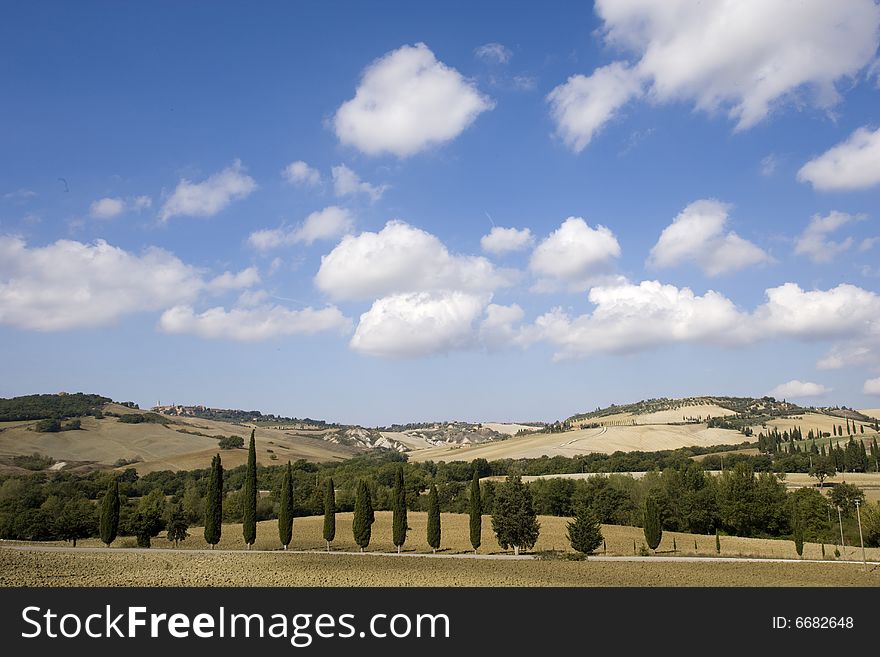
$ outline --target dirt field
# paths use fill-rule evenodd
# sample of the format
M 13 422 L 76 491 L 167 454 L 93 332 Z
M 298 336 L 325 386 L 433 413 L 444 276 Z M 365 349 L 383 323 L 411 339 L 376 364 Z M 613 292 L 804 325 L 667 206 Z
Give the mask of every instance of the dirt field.
M 570 457 L 588 453 L 612 453 L 616 451 L 652 451 L 678 448 L 688 446 L 710 446 L 718 444 L 737 444 L 743 442 L 743 436 L 739 432 L 722 429 L 707 429 L 705 425 L 684 425 L 616 426 L 577 430 L 558 434 L 538 434 L 511 438 L 503 441 L 467 447 L 443 446 L 410 452 L 410 459 L 417 462 L 429 460 L 439 461 L 470 460 L 484 458 L 488 460 L 510 458 L 535 458 L 560 455 Z
M 217 553 L 84 553 L 42 553 L 0 549 L 0 586 L 451 586 L 713 586 L 880 586 L 880 570 L 862 571 L 861 565 L 800 563 L 729 563 L 611 562 L 607 561 L 434 559 L 390 556 L 268 552 L 245 554 Z
M 0 455 L 30 454 L 35 452 L 50 456 L 58 461 L 91 461 L 110 466 L 120 459 L 142 459 L 133 465 L 141 475 L 158 470 L 185 470 L 208 467 L 212 456 L 219 452 L 217 439 L 209 436 L 226 435 L 250 436 L 250 429 L 230 424 L 194 418 L 180 418 L 180 423 L 165 425 L 149 423 L 125 424 L 112 417 L 97 420 L 91 417 L 81 418 L 82 430 L 56 433 L 40 433 L 27 430 L 28 423 L 9 427 L 0 432 Z M 262 464 L 282 463 L 302 458 L 312 461 L 327 461 L 349 458 L 356 450 L 326 442 L 315 436 L 273 429 L 256 429 L 257 461 Z M 247 451 L 243 449 L 222 451 L 224 467 L 234 467 L 246 463 Z M 113 403 L 107 409 L 120 413 L 138 412 Z M 178 429 L 205 434 L 182 433 Z

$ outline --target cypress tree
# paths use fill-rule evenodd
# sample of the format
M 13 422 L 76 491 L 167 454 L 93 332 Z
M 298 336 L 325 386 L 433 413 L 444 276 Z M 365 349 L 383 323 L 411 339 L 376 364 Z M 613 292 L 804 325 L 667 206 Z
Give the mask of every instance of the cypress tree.
M 120 507 L 118 481 L 115 477 L 108 486 L 101 504 L 100 514 L 99 531 L 101 540 L 108 548 L 115 539 L 118 531 Z
M 580 505 L 574 519 L 567 524 L 567 537 L 573 549 L 584 554 L 592 554 L 604 540 L 601 530 L 601 524 L 588 505 Z
M 330 477 L 327 481 L 324 498 L 324 513 L 323 536 L 327 546 L 327 551 L 330 552 L 330 543 L 334 540 L 336 528 L 335 517 L 336 510 L 335 497 L 334 481 Z
M 209 478 L 205 508 L 205 517 L 204 536 L 207 543 L 213 548 L 219 542 L 222 532 L 222 509 L 223 487 L 223 470 L 219 454 L 212 458 L 211 472 Z
M 278 515 L 278 528 L 280 541 L 285 551 L 292 540 L 293 520 L 293 493 L 292 472 L 291 463 L 288 461 L 287 467 L 283 477 L 280 495 Z
M 398 467 L 396 474 L 393 502 L 393 524 L 392 522 L 393 543 L 397 548 L 398 555 L 400 553 L 402 545 L 405 543 L 408 526 L 405 488 L 404 484 L 403 465 Z
M 252 431 L 249 447 L 247 466 L 241 497 L 242 513 L 242 528 L 244 540 L 249 550 L 256 539 L 256 501 L 257 497 L 256 466 L 254 429 Z
M 721 551 L 720 538 L 719 534 L 717 529 L 716 528 L 715 539 L 716 549 L 716 553 L 720 554 Z
M 470 490 L 469 510 L 470 522 L 470 541 L 475 553 L 481 544 L 482 506 L 478 472 L 475 468 L 472 479 Z
M 662 530 L 660 514 L 660 509 L 653 495 L 649 495 L 646 499 L 644 513 L 644 535 L 649 548 L 652 550 L 656 550 L 660 543 L 662 538 Z
M 358 483 L 354 511 L 354 515 L 352 527 L 354 539 L 361 552 L 369 545 L 371 534 L 371 527 L 374 517 L 370 492 L 365 480 L 361 479 Z
M 432 482 L 429 492 L 428 501 L 427 536 L 427 542 L 435 554 L 441 543 L 441 534 L 440 511 L 438 496 L 435 484 Z
M 804 544 L 804 529 L 800 511 L 796 504 L 792 516 L 792 521 L 793 539 L 796 551 L 799 557 L 802 557 Z

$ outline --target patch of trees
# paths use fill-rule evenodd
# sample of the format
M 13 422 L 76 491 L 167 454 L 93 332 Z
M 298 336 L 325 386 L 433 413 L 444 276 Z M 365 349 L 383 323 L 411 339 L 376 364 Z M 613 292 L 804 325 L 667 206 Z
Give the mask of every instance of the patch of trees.
M 120 414 L 117 416 L 119 422 L 129 424 L 152 423 L 167 425 L 174 422 L 161 414 L 149 412 L 151 413 L 132 413 Z M 111 415 L 109 412 L 107 415 Z
M 34 431 L 42 433 L 51 433 L 76 430 L 81 430 L 81 423 L 80 419 L 76 418 L 63 423 L 59 419 L 42 419 L 33 426 Z
M 219 444 L 220 449 L 236 449 L 243 448 L 244 444 L 244 440 L 243 437 L 237 436 L 220 436 L 218 446 Z
M 0 398 L 0 421 L 36 420 L 50 418 L 61 420 L 67 418 L 88 416 L 100 411 L 105 404 L 111 402 L 110 398 L 92 394 L 77 393 L 73 394 L 44 394 L 23 396 L 11 398 Z
M 12 465 L 29 470 L 36 471 L 44 470 L 52 466 L 56 461 L 52 458 L 35 452 L 30 455 L 18 455 L 10 457 L 9 461 Z

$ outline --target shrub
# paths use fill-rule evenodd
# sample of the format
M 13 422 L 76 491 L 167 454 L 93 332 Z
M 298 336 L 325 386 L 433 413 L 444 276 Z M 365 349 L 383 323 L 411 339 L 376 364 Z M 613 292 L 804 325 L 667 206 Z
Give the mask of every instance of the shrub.
M 236 449 L 243 448 L 244 442 L 243 437 L 237 436 L 222 436 L 219 441 L 219 447 L 222 449 Z

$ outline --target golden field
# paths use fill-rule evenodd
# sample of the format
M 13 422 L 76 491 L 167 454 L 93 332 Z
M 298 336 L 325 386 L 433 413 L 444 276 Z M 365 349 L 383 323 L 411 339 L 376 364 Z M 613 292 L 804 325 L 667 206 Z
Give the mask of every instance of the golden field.
M 197 418 L 169 418 L 176 423 L 166 425 L 149 423 L 135 424 L 120 423 L 114 416 L 101 419 L 86 416 L 81 420 L 82 430 L 56 433 L 40 433 L 28 430 L 34 422 L 15 422 L 0 431 L 0 456 L 39 453 L 64 462 L 78 462 L 91 461 L 111 467 L 118 459 L 141 459 L 132 465 L 140 475 L 159 470 L 187 470 L 209 467 L 213 456 L 220 452 L 226 469 L 246 464 L 247 450 L 220 450 L 215 436 L 236 435 L 248 439 L 251 428 L 232 424 Z M 321 440 L 320 432 L 294 431 L 258 428 L 255 434 L 258 463 L 265 465 L 285 463 L 289 460 L 305 459 L 313 462 L 334 461 L 350 458 L 358 450 Z M 116 404 L 108 404 L 105 410 L 120 414 L 141 412 Z
M 798 558 L 792 541 L 721 536 L 721 557 Z M 664 531 L 657 555 L 672 555 L 674 538 L 678 556 L 716 556 L 714 535 L 699 535 Z M 441 518 L 442 543 L 440 553 L 451 554 L 472 552 L 469 540 L 469 517 L 465 514 L 443 514 Z M 566 537 L 567 518 L 539 515 L 540 535 L 533 552 L 573 552 Z M 633 556 L 633 540 L 639 548 L 644 541 L 643 531 L 638 527 L 603 525 L 608 556 Z M 295 518 L 291 550 L 322 550 L 326 547 L 322 537 L 323 516 Z M 431 553 L 426 539 L 427 513 L 409 511 L 408 517 L 409 530 L 403 552 Z M 368 552 L 391 552 L 396 550 L 391 541 L 391 511 L 377 511 Z M 352 536 L 351 525 L 353 513 L 338 513 L 336 519 L 336 537 L 331 546 L 336 551 L 358 551 Z M 268 551 L 280 549 L 276 520 L 259 522 L 254 549 Z M 224 525 L 218 549 L 245 550 L 240 524 Z M 484 516 L 482 526 L 482 544 L 478 553 L 492 555 L 506 554 L 498 545 L 491 528 L 491 516 Z M 190 536 L 179 547 L 190 549 L 206 549 L 202 527 L 190 528 Z M 803 556 L 807 559 L 821 559 L 821 545 L 805 543 Z M 113 545 L 118 548 L 135 546 L 134 537 L 119 537 Z M 99 547 L 103 545 L 98 539 L 86 539 L 77 544 L 84 547 Z M 880 548 L 867 548 L 868 559 L 880 561 Z M 161 534 L 153 540 L 153 547 L 171 547 Z M 845 553 L 848 558 L 862 558 L 850 546 Z M 826 556 L 831 559 L 834 547 L 826 544 Z M 46 545 L 65 545 L 61 542 Z

